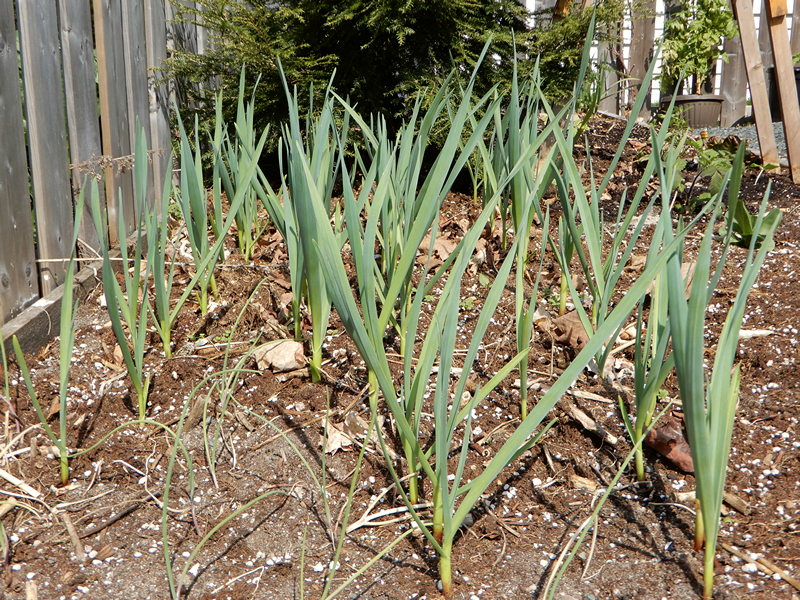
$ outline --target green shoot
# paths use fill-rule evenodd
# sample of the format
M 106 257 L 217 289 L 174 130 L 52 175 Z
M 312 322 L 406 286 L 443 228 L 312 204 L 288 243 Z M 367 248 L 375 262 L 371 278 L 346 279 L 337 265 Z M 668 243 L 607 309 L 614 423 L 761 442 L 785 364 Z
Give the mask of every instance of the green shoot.
M 74 344 L 74 324 L 79 302 L 74 299 L 74 250 L 77 243 L 80 227 L 80 217 L 83 213 L 85 186 L 82 186 L 75 209 L 75 220 L 71 247 L 73 251 L 66 269 L 60 317 L 59 390 L 59 431 L 57 436 L 51 428 L 38 400 L 26 362 L 17 337 L 13 335 L 12 342 L 19 367 L 35 411 L 48 437 L 59 450 L 60 460 L 60 473 L 62 484 L 66 485 L 69 478 L 69 453 L 67 443 L 67 395 L 69 387 L 69 374 Z M 3 366 L 5 378 L 5 393 L 8 398 L 8 379 L 5 349 L 4 344 L 2 348 Z M 0 345 L 3 338 L 0 334 Z

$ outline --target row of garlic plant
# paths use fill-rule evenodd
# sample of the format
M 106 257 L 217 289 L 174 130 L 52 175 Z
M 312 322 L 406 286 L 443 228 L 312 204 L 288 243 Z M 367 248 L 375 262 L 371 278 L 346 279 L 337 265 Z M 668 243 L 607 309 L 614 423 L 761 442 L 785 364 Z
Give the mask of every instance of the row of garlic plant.
M 398 164 L 407 164 L 403 150 L 414 146 L 412 123 L 400 130 L 396 144 L 389 141 L 384 127 L 371 128 L 344 100 L 339 100 L 365 133 L 372 161 L 365 169 L 360 194 L 347 187 L 353 180 L 343 159 L 343 139 L 339 136 L 345 224 L 357 276 L 355 298 L 342 257 L 343 240 L 331 226 L 330 198 L 314 168 L 314 154 L 302 145 L 295 96 L 287 91 L 294 123 L 287 127 L 292 198 L 308 219 L 300 228 L 306 260 L 316 264 L 323 275 L 327 294 L 365 361 L 372 384 L 378 387 L 392 416 L 405 452 L 407 477 L 401 477 L 381 436 L 388 468 L 413 519 L 439 555 L 443 592 L 452 592 L 452 543 L 460 525 L 499 473 L 539 439 L 532 433 L 543 424 L 550 409 L 594 356 L 604 352 L 605 341 L 616 336 L 655 279 L 679 247 L 688 228 L 680 232 L 652 256 L 644 272 L 612 310 L 607 304 L 586 331 L 596 331 L 580 354 L 547 393 L 523 419 L 513 434 L 478 476 L 468 481 L 464 476 L 473 411 L 518 364 L 527 364 L 528 343 L 487 383 L 462 403 L 467 381 L 485 334 L 515 263 L 518 275 L 526 266 L 527 231 L 549 177 L 555 178 L 563 198 L 586 193 L 572 157 L 570 126 L 565 136 L 555 124 L 559 121 L 548 107 L 551 127 L 527 137 L 494 132 L 494 140 L 503 139 L 516 148 L 501 160 L 492 157 L 495 190 L 447 263 L 433 277 L 447 276 L 426 331 L 418 328 L 423 299 L 430 285 L 430 252 L 417 287 L 408 286 L 418 247 L 424 235 L 436 236 L 440 204 L 453 181 L 482 140 L 502 101 L 494 89 L 472 106 L 473 75 L 452 118 L 451 129 L 441 152 L 419 189 L 407 185 L 415 170 L 398 171 Z M 481 233 L 516 180 L 517 192 L 511 191 L 512 220 L 516 236 L 484 303 L 463 362 L 453 397 L 449 394 L 457 340 L 461 281 Z M 396 311 L 408 311 L 393 323 L 404 327 L 403 378 L 398 390 L 389 368 L 385 337 Z M 592 205 L 584 195 L 568 226 L 576 248 L 587 240 L 575 227 L 575 213 L 594 218 L 595 232 L 603 233 L 596 208 L 602 189 L 592 188 Z M 426 395 L 431 395 L 435 442 L 425 450 L 420 440 L 420 420 Z M 432 521 L 421 512 L 420 475 L 430 481 L 433 504 Z M 331 100 L 310 128 L 318 136 L 330 121 L 333 110 Z M 546 135 L 554 135 L 561 160 L 539 152 Z M 447 96 L 441 89 L 422 123 L 436 116 Z M 598 273 L 603 273 L 602 246 L 592 246 L 590 257 Z M 530 327 L 529 306 L 522 305 L 522 328 Z M 375 245 L 382 246 L 383 267 L 376 260 Z M 378 411 L 378 395 L 369 395 L 373 411 Z M 595 292 L 597 302 L 605 288 L 606 277 Z M 630 209 L 621 226 L 626 230 L 634 211 Z M 541 171 L 530 174 L 532 162 L 540 161 Z M 461 132 L 470 123 L 472 131 L 465 142 Z M 520 120 L 504 128 L 519 133 Z M 448 459 L 453 451 L 459 458 L 454 468 Z M 414 219 L 401 219 L 410 208 Z M 616 282 L 620 266 L 608 280 Z M 530 119 L 525 124 L 530 132 L 535 132 Z M 438 361 L 435 383 L 430 378 Z M 301 169 L 306 180 L 297 180 Z M 651 158 L 651 173 L 657 159 Z
M 444 592 L 452 586 L 452 541 L 460 524 L 498 473 L 538 439 L 530 435 L 542 424 L 550 408 L 593 358 L 602 369 L 610 350 L 607 340 L 614 339 L 637 307 L 637 333 L 645 339 L 635 347 L 637 419 L 625 418 L 636 448 L 652 421 L 657 393 L 675 364 L 679 381 L 686 381 L 690 359 L 678 360 L 667 351 L 676 327 L 702 332 L 702 327 L 673 315 L 683 281 L 679 268 L 685 236 L 703 214 L 718 207 L 721 196 L 687 226 L 673 234 L 669 202 L 676 168 L 664 168 L 660 151 L 653 152 L 629 206 L 623 197 L 609 244 L 598 206 L 636 120 L 630 117 L 619 148 L 599 186 L 591 176 L 588 191 L 583 183 L 581 167 L 573 160 L 571 118 L 563 130 L 556 126 L 574 106 L 556 116 L 531 83 L 526 112 L 520 109 L 516 77 L 507 111 L 499 118 L 500 97 L 493 90 L 473 106 L 470 101 L 472 81 L 462 92 L 462 103 L 451 114 L 451 132 L 435 165 L 418 190 L 406 185 L 416 171 L 397 167 L 406 164 L 405 148 L 423 147 L 429 111 L 413 135 L 417 112 L 392 145 L 383 127 L 371 128 L 345 101 L 339 100 L 365 133 L 372 161 L 363 168 L 365 175 L 359 196 L 347 184 L 353 181 L 342 158 L 345 223 L 357 274 L 359 311 L 341 259 L 342 240 L 330 229 L 329 195 L 308 183 L 304 205 L 322 226 L 308 231 L 313 260 L 322 264 L 329 296 L 367 364 L 371 382 L 379 388 L 396 423 L 405 452 L 409 484 L 405 489 L 385 446 L 387 463 L 410 513 L 439 555 Z M 463 482 L 472 411 L 517 364 L 525 391 L 532 308 L 521 292 L 516 295 L 518 354 L 462 407 L 460 403 L 479 346 L 514 264 L 519 291 L 527 261 L 530 225 L 546 187 L 555 180 L 564 215 L 561 240 L 541 239 L 555 251 L 590 341 L 554 386 L 527 415 L 523 390 L 522 424 L 476 479 Z M 436 236 L 438 210 L 453 178 L 475 152 L 484 158 L 484 189 L 495 192 L 484 199 L 482 212 L 447 263 L 433 277 L 438 280 L 446 270 L 448 276 L 426 332 L 418 331 L 422 300 L 431 283 L 412 287 L 410 276 L 419 242 L 426 235 Z M 456 340 L 460 282 L 482 229 L 493 220 L 497 206 L 508 205 L 515 237 L 482 309 L 452 397 L 448 394 Z M 687 426 L 698 452 L 719 457 L 697 473 L 701 512 L 715 527 L 706 527 L 707 555 L 713 557 L 715 540 L 730 430 L 714 425 L 714 440 L 696 433 L 701 412 L 687 410 Z M 643 272 L 624 297 L 612 304 L 616 285 L 655 203 L 654 196 L 632 226 L 653 174 L 662 185 L 662 212 Z M 397 390 L 390 374 L 384 339 L 389 325 L 399 326 L 409 341 L 421 338 L 419 350 L 405 341 L 403 382 Z M 590 287 L 592 314 L 586 314 L 571 281 L 568 245 L 574 250 Z M 420 444 L 420 417 L 426 392 L 432 388 L 435 442 L 425 451 Z M 419 475 L 431 480 L 433 505 L 432 521 L 426 521 L 420 511 Z M 756 218 L 750 241 L 770 239 L 780 219 L 771 215 L 768 219 Z M 530 108 L 541 102 L 551 124 L 539 133 Z M 722 339 L 731 367 L 737 342 L 728 325 Z M 670 115 L 653 134 L 653 148 L 665 147 Z M 765 242 L 757 258 L 748 262 L 745 280 L 754 279 L 768 246 Z M 735 408 L 736 379 L 723 393 L 729 412 Z M 643 306 L 647 291 L 654 282 L 647 328 L 643 324 Z M 309 183 L 315 180 L 308 158 L 297 152 Z M 484 138 L 491 119 L 498 125 L 490 136 L 494 143 L 487 148 Z M 706 398 L 681 386 L 685 405 L 691 405 L 691 396 Z M 430 110 L 436 112 L 447 98 L 440 90 Z M 545 154 L 546 136 L 553 136 L 556 152 Z M 747 294 L 740 294 L 729 322 L 743 306 Z M 737 211 L 738 187 L 730 189 L 730 203 Z M 455 449 L 460 460 L 452 470 L 447 459 Z M 637 452 L 637 475 L 643 476 L 642 454 Z M 439 368 L 434 386 L 429 376 L 438 360 Z M 421 272 L 420 283 L 430 279 L 428 265 Z M 382 265 L 375 261 L 375 247 L 381 247 Z M 471 134 L 465 141 L 460 134 L 468 123 Z M 710 229 L 700 253 L 709 251 Z M 713 569 L 707 564 L 705 578 L 713 578 Z M 415 219 L 401 220 L 410 208 Z M 371 395 L 373 410 L 377 410 L 377 396 Z M 729 232 L 739 231 L 730 219 Z
M 656 281 L 644 346 L 637 348 L 637 419 L 626 421 L 637 445 L 654 412 L 655 394 L 675 362 L 693 450 L 715 457 L 697 472 L 701 527 L 712 560 L 739 376 L 726 379 L 734 363 L 737 329 L 748 288 L 743 285 L 725 328 L 708 393 L 702 385 L 702 315 L 719 274 L 707 285 L 710 227 L 701 249 L 700 280 L 686 309 L 681 308 L 680 256 L 688 226 L 673 233 L 669 204 L 675 153 L 652 152 L 636 195 L 624 216 L 621 205 L 609 252 L 597 206 L 634 124 L 631 118 L 607 175 L 597 188 L 591 182 L 588 197 L 573 153 L 572 105 L 556 116 L 539 92 L 534 76 L 521 95 L 515 78 L 508 110 L 501 114 L 502 96 L 494 89 L 472 104 L 473 75 L 451 117 L 451 130 L 432 168 L 422 181 L 421 163 L 430 129 L 453 94 L 445 84 L 421 119 L 419 101 L 394 142 L 379 119 L 369 124 L 343 99 L 345 124 L 336 125 L 333 95 L 327 96 L 317 117 L 310 111 L 302 134 L 297 97 L 286 87 L 291 122 L 283 130 L 288 173 L 278 195 L 268 185 L 257 164 L 267 135 L 253 136 L 251 106 L 240 100 L 235 141 L 218 124 L 212 144 L 215 160 L 212 194 L 214 216 L 209 223 L 196 134 L 193 153 L 182 130 L 181 185 L 177 191 L 196 264 L 196 274 L 172 310 L 169 301 L 175 264 L 167 262 L 166 202 L 173 189 L 167 180 L 161 199 L 161 222 L 154 211 L 141 211 L 136 222 L 145 225 L 148 243 L 145 272 L 155 273 L 155 307 L 151 307 L 140 277 L 141 233 L 137 237 L 132 275 L 126 270 L 124 291 L 113 274 L 107 245 L 102 247 L 104 283 L 112 324 L 140 400 L 140 418 L 144 417 L 147 383 L 141 366 L 148 313 L 152 315 L 168 355 L 171 326 L 197 284 L 203 308 L 227 230 L 244 214 L 254 219 L 253 202 L 263 203 L 286 241 L 290 256 L 296 328 L 300 321 L 300 300 L 305 297 L 312 316 L 312 375 L 320 376 L 322 345 L 332 304 L 365 360 L 374 389 L 369 401 L 377 412 L 379 389 L 402 440 L 409 484 L 406 490 L 385 446 L 387 465 L 413 518 L 439 555 L 444 592 L 451 590 L 453 540 L 462 522 L 501 470 L 539 439 L 547 413 L 592 359 L 607 357 L 607 340 L 614 339 L 638 305 L 638 333 L 643 331 L 642 303 L 648 286 Z M 525 394 L 533 295 L 516 294 L 518 354 L 462 405 L 468 377 L 513 267 L 521 293 L 533 214 L 540 215 L 543 190 L 555 180 L 564 214 L 559 240 L 542 237 L 542 252 L 548 243 L 559 259 L 577 310 L 583 310 L 569 275 L 570 244 L 591 287 L 593 314 L 580 313 L 591 340 L 530 413 L 524 403 L 520 426 L 476 478 L 465 481 L 464 475 L 473 411 L 518 364 Z M 515 238 L 484 303 L 451 398 L 449 392 L 457 343 L 461 280 L 483 230 L 506 205 L 510 209 Z M 447 262 L 432 274 L 429 255 L 417 286 L 413 285 L 417 249 L 426 235 L 436 238 L 440 206 L 452 183 L 473 155 L 482 156 L 485 194 L 482 211 Z M 616 256 L 653 173 L 662 185 L 662 214 L 643 274 L 612 310 L 611 293 L 646 218 L 641 218 L 620 258 Z M 764 259 L 780 216 L 728 219 L 725 251 L 732 239 L 751 243 L 744 282 L 751 283 Z M 357 123 L 365 139 L 365 156 L 359 155 L 362 177 L 348 167 L 345 155 L 349 118 Z M 400 334 L 404 371 L 399 390 L 392 379 L 384 338 L 390 326 Z M 431 387 L 435 442 L 425 450 L 420 439 L 420 419 Z M 427 330 L 419 328 L 423 299 L 437 280 L 445 281 Z M 140 132 L 134 178 L 141 209 L 147 165 L 146 152 Z M 431 482 L 433 505 L 432 522 L 420 512 L 420 476 Z M 357 274 L 356 303 L 342 259 L 344 243 L 349 243 Z M 330 208 L 331 189 L 341 174 L 344 216 Z M 728 202 L 741 215 L 737 177 Z M 653 134 L 653 148 L 664 146 L 667 124 Z M 538 105 L 546 110 L 549 125 L 538 133 Z M 231 207 L 223 220 L 220 190 L 226 190 Z M 95 186 L 91 190 L 94 216 L 102 215 Z M 65 435 L 49 435 L 64 446 L 61 466 L 66 465 Z M 545 151 L 546 138 L 554 139 L 554 151 Z M 455 449 L 458 459 L 454 468 L 447 460 Z M 666 357 L 670 336 L 676 355 Z M 208 227 L 214 229 L 215 243 L 208 242 Z M 707 558 L 706 579 L 714 576 Z M 437 361 L 436 382 L 430 380 Z

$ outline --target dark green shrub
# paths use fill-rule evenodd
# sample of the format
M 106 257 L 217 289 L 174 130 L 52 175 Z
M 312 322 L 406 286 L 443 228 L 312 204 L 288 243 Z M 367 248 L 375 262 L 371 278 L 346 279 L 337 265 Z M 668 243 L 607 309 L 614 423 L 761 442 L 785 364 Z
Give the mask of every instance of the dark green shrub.
M 505 93 L 510 86 L 515 38 L 518 58 L 521 78 L 531 71 L 537 56 L 541 64 L 542 84 L 549 99 L 556 102 L 572 94 L 591 11 L 574 8 L 561 21 L 552 24 L 540 14 L 533 29 L 529 27 L 530 16 L 519 0 L 276 0 L 243 2 L 236 0 L 196 0 L 197 10 L 175 4 L 176 20 L 202 24 L 209 32 L 209 45 L 203 56 L 179 45 L 173 57 L 165 64 L 165 73 L 193 83 L 184 87 L 187 102 L 200 114 L 201 128 L 209 132 L 217 88 L 222 92 L 226 122 L 233 123 L 242 64 L 246 66 L 246 93 L 249 97 L 257 83 L 255 124 L 258 129 L 285 121 L 288 113 L 276 61 L 280 58 L 290 85 L 297 85 L 302 113 L 309 107 L 311 83 L 318 101 L 331 81 L 333 90 L 357 105 L 362 115 L 383 114 L 391 131 L 406 117 L 417 93 L 437 87 L 455 65 L 458 74 L 470 73 L 487 39 L 492 36 L 492 48 L 481 68 L 473 93 L 480 97 L 497 82 Z M 610 40 L 623 11 L 622 0 L 603 0 L 597 4 L 598 38 Z M 436 126 L 432 143 L 436 146 L 436 132 L 446 131 L 447 123 Z M 273 127 L 272 148 L 281 129 Z
M 199 11 L 176 5 L 177 20 L 195 20 L 209 30 L 209 48 L 202 56 L 180 46 L 166 65 L 167 72 L 197 85 L 185 87 L 188 98 L 198 110 L 207 110 L 209 123 L 215 91 L 206 83 L 216 78 L 222 91 L 227 122 L 235 109 L 241 66 L 247 66 L 247 94 L 251 94 L 256 81 L 261 76 L 256 93 L 256 123 L 259 128 L 284 121 L 288 113 L 277 69 L 277 57 L 281 60 L 290 85 L 296 85 L 306 109 L 310 84 L 314 84 L 315 93 L 323 94 L 333 72 L 333 90 L 356 103 L 363 114 L 378 113 L 385 115 L 391 127 L 400 122 L 417 91 L 434 84 L 438 76 L 452 69 L 452 60 L 469 72 L 489 35 L 494 35 L 493 53 L 499 55 L 502 68 L 485 67 L 479 90 L 486 89 L 509 68 L 511 53 L 511 30 L 525 31 L 527 11 L 515 0 L 316 0 L 293 0 L 243 3 L 235 0 L 197 0 Z

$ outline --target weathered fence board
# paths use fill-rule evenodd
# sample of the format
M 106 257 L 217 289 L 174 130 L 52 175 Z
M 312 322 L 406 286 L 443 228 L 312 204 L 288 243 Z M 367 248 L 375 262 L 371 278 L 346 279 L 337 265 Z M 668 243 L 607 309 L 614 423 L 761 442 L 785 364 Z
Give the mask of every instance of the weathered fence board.
M 775 68 L 776 81 L 779 94 L 781 115 L 784 125 L 790 172 L 794 183 L 800 183 L 800 103 L 798 97 L 791 55 L 790 43 L 786 19 L 786 3 L 778 0 L 766 0 L 767 9 L 767 22 L 770 32 Z
M 632 26 L 629 71 L 631 78 L 637 83 L 642 81 L 654 57 L 655 23 L 655 0 L 644 0 L 642 14 L 632 19 Z M 642 109 L 642 116 L 649 116 L 652 110 L 650 94 L 648 94 Z M 637 92 L 641 86 L 637 84 L 636 88 Z
M 17 6 L 18 14 L 32 186 L 34 199 L 39 257 L 46 260 L 58 259 L 71 256 L 71 250 L 73 216 L 66 134 L 61 58 L 59 47 L 57 9 L 52 0 L 18 0 Z M 40 265 L 42 294 L 47 294 L 63 283 L 65 271 L 64 262 L 44 262 Z
M 85 178 L 91 176 L 92 164 L 102 155 L 95 71 L 94 46 L 90 5 L 82 0 L 59 0 L 60 25 L 63 61 L 70 157 L 72 164 L 72 187 L 75 200 L 83 187 Z M 87 196 L 81 221 L 80 238 L 93 249 L 99 250 L 98 238 L 91 214 L 91 205 Z M 100 187 L 100 206 L 105 207 L 105 193 Z
M 127 100 L 121 0 L 95 0 L 94 5 L 97 52 L 103 147 L 104 154 L 116 157 L 130 156 L 132 152 L 131 137 L 132 124 L 128 120 L 128 104 Z M 120 233 L 117 226 L 121 201 L 125 215 L 135 215 L 134 206 L 132 172 L 128 170 L 119 170 L 109 167 L 106 171 L 106 191 L 108 208 L 109 234 L 112 243 L 118 243 L 121 235 L 125 237 L 133 230 L 134 220 L 129 218 L 125 232 Z
M 720 122 L 721 127 L 729 127 L 741 121 L 746 115 L 747 77 L 742 52 L 741 38 L 726 40 L 724 47 L 729 59 L 728 64 L 723 67 L 720 90 L 721 94 L 725 99 L 723 103 Z
M 792 25 L 790 33 L 791 45 L 791 52 L 794 54 L 800 53 L 800 1 L 795 0 L 793 6 L 792 21 Z
M 747 0 L 732 0 L 739 23 L 740 35 L 751 94 L 753 101 L 753 109 L 762 159 L 766 163 L 779 164 L 779 160 L 769 108 L 769 102 L 763 66 L 763 52 L 759 52 L 759 41 L 752 9 L 752 3 Z
M 157 188 L 156 193 L 161 193 L 160 186 L 171 173 L 170 149 L 171 145 L 169 91 L 167 83 L 157 84 L 164 76 L 159 70 L 163 62 L 167 57 L 167 36 L 165 0 L 145 0 L 145 24 L 147 41 L 147 66 L 148 72 L 147 81 L 149 120 L 152 148 L 158 149 L 152 160 L 154 182 Z M 160 203 L 155 208 L 160 211 Z
M 149 123 L 149 106 L 147 84 L 147 63 L 145 33 L 145 22 L 143 0 L 122 2 L 122 21 L 128 116 L 127 120 L 130 125 L 130 147 L 134 150 L 138 127 L 142 128 L 145 134 L 148 149 L 152 147 Z M 153 181 L 152 170 L 148 169 L 147 191 L 146 196 L 152 203 L 153 195 Z M 142 207 L 135 206 L 136 216 L 142 211 Z
M 122 200 L 126 216 L 125 235 L 135 228 L 133 182 L 130 170 L 137 117 L 144 129 L 152 155 L 153 167 L 146 198 L 152 205 L 156 184 L 160 194 L 165 177 L 171 176 L 168 85 L 155 85 L 164 74 L 158 71 L 167 55 L 167 39 L 170 28 L 168 0 L 15 0 L 0 0 L 0 190 L 0 316 L 1 321 L 15 317 L 63 281 L 64 259 L 69 256 L 74 204 L 88 173 L 105 178 L 102 207 L 108 199 L 111 242 L 118 241 L 118 208 Z M 94 250 L 99 246 L 88 200 L 81 219 L 80 241 Z M 187 38 L 197 34 L 189 27 L 184 27 Z M 30 206 L 35 208 L 35 230 Z
M 13 0 L 0 0 L 0 108 L 0 137 L 2 148 L 0 155 L 0 246 L 0 322 L 17 315 L 39 297 L 38 273 L 36 268 L 28 180 L 28 170 L 23 122 Z

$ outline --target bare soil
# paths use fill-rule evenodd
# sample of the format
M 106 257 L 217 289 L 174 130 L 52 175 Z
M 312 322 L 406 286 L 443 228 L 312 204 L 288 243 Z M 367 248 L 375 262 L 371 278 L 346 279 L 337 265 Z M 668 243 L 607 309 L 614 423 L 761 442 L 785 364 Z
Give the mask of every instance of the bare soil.
M 5 404 L 4 469 L 43 494 L 35 501 L 7 482 L 1 491 L 19 504 L 2 516 L 9 549 L 2 594 L 9 599 L 23 598 L 33 581 L 41 599 L 70 598 L 158 599 L 169 597 L 164 543 L 177 579 L 199 541 L 234 510 L 264 494 L 268 494 L 213 534 L 193 560 L 181 590 L 184 598 L 286 598 L 319 597 L 339 534 L 344 501 L 354 477 L 358 444 L 325 455 L 322 445 L 323 424 L 340 425 L 349 414 L 369 420 L 364 365 L 334 312 L 325 349 L 324 381 L 315 385 L 305 373 L 276 374 L 248 360 L 224 414 L 213 375 L 238 361 L 256 338 L 265 341 L 290 335 L 281 299 L 287 291 L 288 273 L 280 239 L 269 231 L 251 264 L 238 264 L 231 236 L 231 257 L 216 273 L 221 296 L 208 317 L 201 317 L 196 305 L 187 305 L 174 334 L 176 354 L 166 361 L 154 334 L 146 363 L 152 379 L 147 416 L 174 430 L 188 400 L 194 406 L 180 434 L 193 462 L 177 453 L 165 512 L 161 506 L 174 438 L 157 427 L 120 426 L 137 417 L 130 381 L 114 355 L 115 340 L 98 289 L 80 307 L 70 379 L 68 434 L 70 448 L 96 448 L 72 460 L 70 484 L 61 487 L 57 467 L 38 422 L 16 364 L 10 362 L 11 396 Z M 784 212 L 775 247 L 750 295 L 743 330 L 770 330 L 770 335 L 741 340 L 739 356 L 744 376 L 729 465 L 728 492 L 741 501 L 737 509 L 726 504 L 720 541 L 754 559 L 763 557 L 787 574 L 800 578 L 800 443 L 796 431 L 800 409 L 800 375 L 798 371 L 800 240 L 800 190 L 786 177 L 748 169 L 741 190 L 751 212 L 756 211 L 769 181 L 773 185 L 769 205 Z M 552 413 L 558 420 L 541 442 L 504 471 L 457 539 L 454 553 L 455 599 L 540 598 L 560 553 L 594 506 L 631 449 L 617 406 L 616 392 L 587 370 Z M 694 476 L 647 448 L 648 483 L 638 485 L 629 467 L 601 512 L 599 521 L 558 587 L 556 599 L 692 599 L 702 597 L 702 555 L 693 552 L 694 503 L 682 504 L 676 493 L 694 490 Z M 363 599 L 437 598 L 437 560 L 423 537 L 410 535 L 338 596 Z M 800 598 L 800 593 L 777 573 L 766 571 L 719 547 L 715 598 Z M 509 436 L 520 414 L 513 374 L 487 398 L 475 422 L 487 435 L 470 449 L 469 470 L 476 471 Z M 336 586 L 407 530 L 406 520 L 353 530 L 345 539 Z M 509 288 L 500 304 L 473 377 L 482 385 L 514 354 L 513 289 Z M 544 392 L 576 354 L 570 338 L 536 330 L 529 363 L 534 396 Z M 391 481 L 380 451 L 368 442 L 349 521 L 358 520 Z M 709 358 L 738 286 L 745 251 L 733 250 L 707 316 Z M 637 129 L 602 204 L 607 222 L 613 222 L 624 187 L 637 184 L 641 171 L 633 159 L 646 149 L 647 129 Z M 58 398 L 58 342 L 28 359 L 44 407 Z M 624 124 L 598 117 L 589 128 L 594 170 L 601 175 L 617 145 Z M 455 240 L 478 213 L 480 205 L 469 196 L 450 193 L 441 213 L 441 230 Z M 462 315 L 467 333 L 478 314 L 486 292 L 478 276 L 495 277 L 491 260 L 464 278 Z M 633 386 L 630 348 L 617 353 L 613 370 L 623 388 Z M 551 256 L 545 255 L 542 289 L 558 287 L 559 272 Z M 212 476 L 204 440 L 221 430 L 216 468 Z M 391 490 L 378 499 L 372 513 L 402 506 Z M 576 408 L 593 418 L 599 428 L 591 432 L 574 417 Z M 65 522 L 71 522 L 87 556 L 82 562 Z M 327 512 L 311 472 L 326 487 L 330 500 Z M 497 230 L 487 246 L 492 256 L 502 257 Z M 674 376 L 665 385 L 669 398 L 680 398 Z M 632 265 L 620 287 L 620 295 L 639 272 Z M 644 255 L 652 226 L 633 254 Z M 532 247 L 538 259 L 540 232 L 534 227 Z M 690 163 L 683 177 L 690 184 L 696 174 Z M 388 424 L 383 433 L 392 444 L 397 442 Z M 699 243 L 699 234 L 689 239 L 690 250 Z

